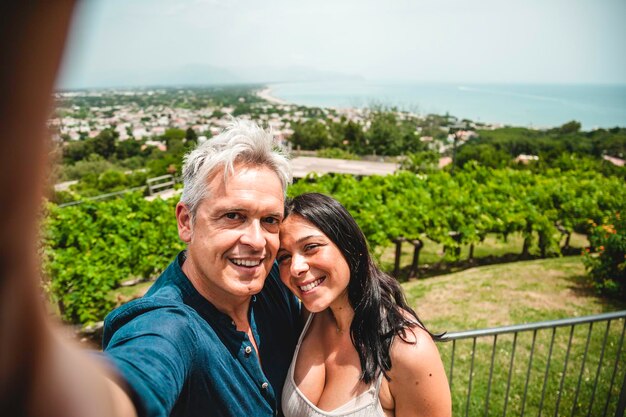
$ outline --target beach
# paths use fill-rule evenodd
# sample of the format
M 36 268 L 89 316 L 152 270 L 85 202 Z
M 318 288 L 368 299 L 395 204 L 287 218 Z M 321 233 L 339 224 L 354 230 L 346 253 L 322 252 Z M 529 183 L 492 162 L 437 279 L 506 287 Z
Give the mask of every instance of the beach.
M 256 92 L 256 95 L 262 99 L 274 104 L 289 104 L 288 102 L 279 98 L 275 97 L 271 94 L 272 92 L 271 88 L 265 88 Z

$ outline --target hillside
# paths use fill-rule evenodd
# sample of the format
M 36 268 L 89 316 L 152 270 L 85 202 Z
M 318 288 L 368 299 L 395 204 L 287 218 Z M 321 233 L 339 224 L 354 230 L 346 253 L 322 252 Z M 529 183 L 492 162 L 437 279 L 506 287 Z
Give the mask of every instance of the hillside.
M 585 271 L 580 257 L 572 256 L 478 267 L 455 273 L 422 280 L 413 280 L 403 285 L 410 303 L 415 308 L 422 319 L 435 331 L 458 331 L 580 316 L 625 309 L 626 303 L 599 297 L 586 283 L 584 275 Z

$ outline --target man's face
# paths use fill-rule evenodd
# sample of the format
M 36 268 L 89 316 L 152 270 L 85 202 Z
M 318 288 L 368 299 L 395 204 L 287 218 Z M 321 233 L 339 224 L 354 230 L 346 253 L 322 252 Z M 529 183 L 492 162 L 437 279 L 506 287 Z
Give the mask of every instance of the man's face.
M 188 255 L 183 267 L 184 272 L 201 294 L 213 302 L 250 296 L 260 292 L 273 264 L 279 245 L 279 225 L 283 216 L 284 199 L 281 183 L 277 175 L 267 167 L 239 165 L 235 165 L 235 174 L 229 175 L 225 184 L 221 171 L 208 180 L 209 196 L 199 204 L 193 224 L 188 209 L 182 204 L 177 205 L 177 215 L 180 238 L 188 244 Z

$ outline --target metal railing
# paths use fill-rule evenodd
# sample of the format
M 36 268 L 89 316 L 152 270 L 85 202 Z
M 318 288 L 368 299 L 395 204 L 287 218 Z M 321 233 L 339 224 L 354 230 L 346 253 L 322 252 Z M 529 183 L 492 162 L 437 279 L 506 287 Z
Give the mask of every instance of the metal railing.
M 626 406 L 626 351 L 623 347 L 626 327 L 626 310 L 589 316 L 478 330 L 449 333 L 443 339 L 450 342 L 439 345 L 447 370 L 453 401 L 453 415 L 458 416 L 593 416 L 610 416 L 623 417 Z
M 155 193 L 174 188 L 176 183 L 176 179 L 172 174 L 167 174 L 157 177 L 149 178 L 146 182 L 148 187 L 149 195 L 154 195 Z
M 153 196 L 161 192 L 174 188 L 175 184 L 181 181 L 181 179 L 170 174 L 147 179 L 146 185 L 131 188 L 118 191 L 85 198 L 83 199 L 59 204 L 58 207 L 65 207 L 82 204 L 87 201 L 96 201 L 105 200 L 132 192 L 148 190 L 148 195 Z
M 91 197 L 87 197 L 83 199 L 59 204 L 58 206 L 59 208 L 77 205 L 81 204 L 87 201 L 96 201 L 105 200 L 125 194 L 132 192 L 140 191 L 144 191 L 146 188 L 146 186 L 133 187 L 135 188 L 125 189 L 120 191 L 103 194 Z

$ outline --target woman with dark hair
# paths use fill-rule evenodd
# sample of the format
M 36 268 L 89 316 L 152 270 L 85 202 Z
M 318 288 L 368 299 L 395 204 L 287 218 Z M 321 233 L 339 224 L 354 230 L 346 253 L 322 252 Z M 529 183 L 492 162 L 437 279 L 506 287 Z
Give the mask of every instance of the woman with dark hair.
M 280 247 L 277 257 L 282 281 L 300 298 L 310 315 L 300 337 L 283 390 L 283 410 L 286 417 L 332 416 L 353 417 L 451 416 L 451 398 L 446 376 L 435 342 L 441 337 L 428 332 L 415 313 L 408 305 L 397 281 L 380 270 L 371 259 L 365 237 L 350 213 L 336 200 L 323 194 L 310 193 L 300 195 L 287 203 L 284 221 L 280 229 Z

